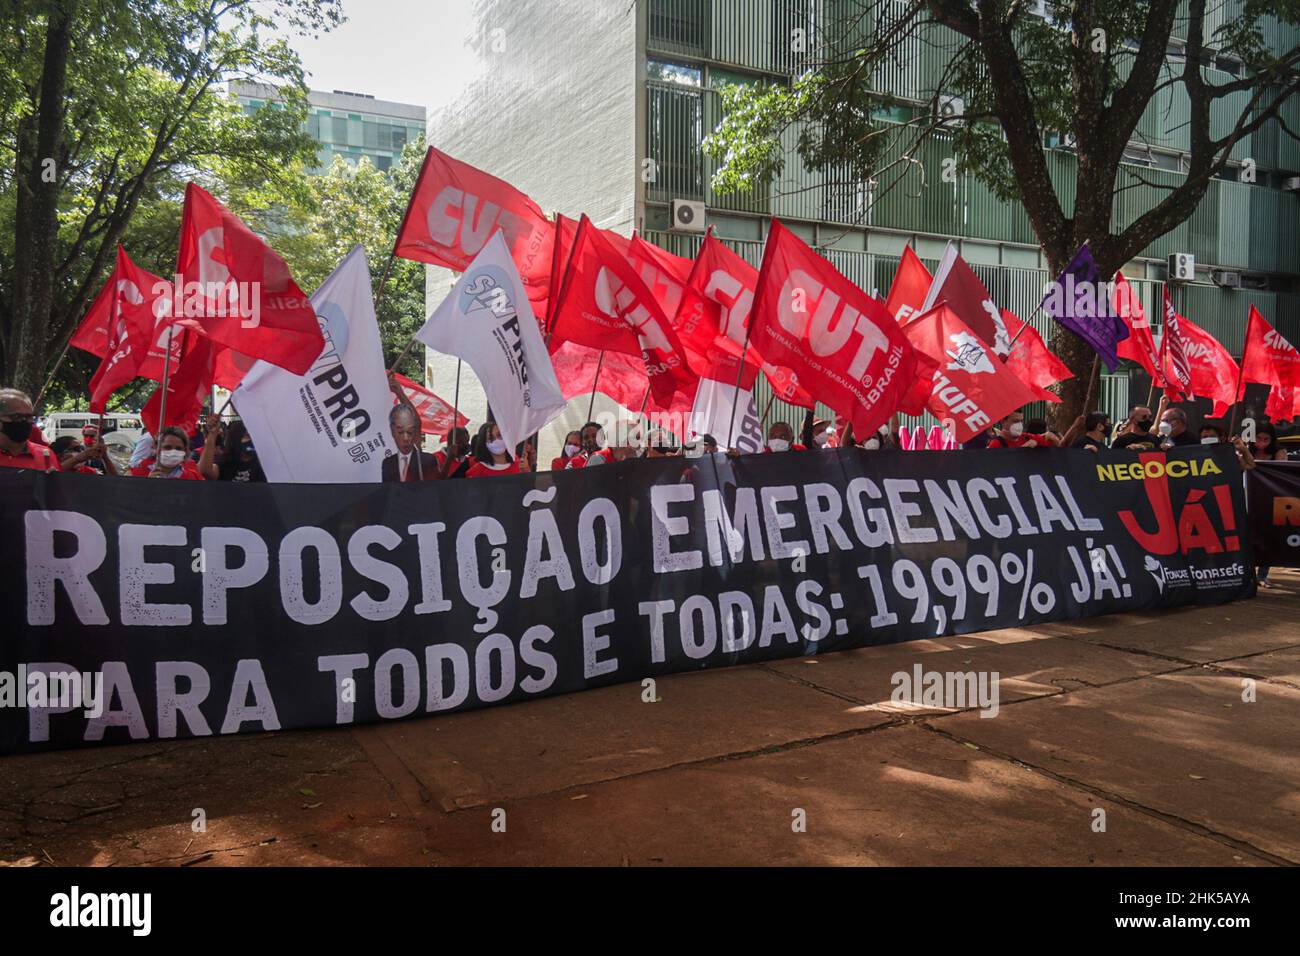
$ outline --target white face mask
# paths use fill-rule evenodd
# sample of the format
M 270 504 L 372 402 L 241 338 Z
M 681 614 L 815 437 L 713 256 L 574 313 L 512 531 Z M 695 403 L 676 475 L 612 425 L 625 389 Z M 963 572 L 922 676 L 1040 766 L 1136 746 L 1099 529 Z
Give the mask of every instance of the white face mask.
M 1024 430 L 1023 422 L 1017 422 L 1010 425 L 1007 432 L 1013 437 L 1017 437 L 1021 436 Z
M 863 447 L 868 450 L 879 450 L 881 446 L 881 441 L 877 438 L 873 437 L 866 440 Z
M 580 446 L 569 443 L 564 446 L 564 457 L 574 457 L 580 450 Z
M 705 452 L 702 444 L 697 444 L 695 445 L 685 446 L 684 451 L 685 457 L 695 459 L 701 458 Z
M 169 449 L 161 452 L 158 457 L 159 464 L 166 468 L 174 468 L 182 463 L 186 457 L 186 452 L 178 449 Z
M 767 444 L 770 452 L 785 452 L 789 450 L 790 442 L 784 439 L 777 439 L 773 438 L 768 440 Z
M 1170 422 L 1166 421 L 1160 421 L 1158 428 L 1158 433 L 1162 436 L 1169 436 L 1172 432 L 1172 426 Z
M 819 447 L 823 447 L 826 446 L 832 434 L 828 431 L 824 431 L 813 436 L 814 443 Z
M 505 453 L 506 449 L 506 444 L 504 440 L 500 439 L 492 440 L 487 443 L 487 448 L 490 453 L 494 455 L 500 455 Z
M 1206 445 L 1211 445 L 1218 444 L 1219 440 L 1217 436 L 1209 436 L 1201 438 L 1201 444 Z

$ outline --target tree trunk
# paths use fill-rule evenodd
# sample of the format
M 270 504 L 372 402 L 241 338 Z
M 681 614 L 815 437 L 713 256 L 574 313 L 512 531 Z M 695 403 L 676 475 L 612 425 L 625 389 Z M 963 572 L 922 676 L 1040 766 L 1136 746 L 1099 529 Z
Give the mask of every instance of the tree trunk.
M 57 167 L 63 145 L 68 61 L 76 0 L 64 0 L 51 6 L 47 27 L 38 105 L 34 113 L 22 120 L 17 134 L 14 281 L 12 323 L 4 358 L 3 381 L 30 393 L 34 398 L 44 381 L 51 350 L 48 335 L 54 296 L 54 276 L 58 227 L 58 200 L 64 171 Z

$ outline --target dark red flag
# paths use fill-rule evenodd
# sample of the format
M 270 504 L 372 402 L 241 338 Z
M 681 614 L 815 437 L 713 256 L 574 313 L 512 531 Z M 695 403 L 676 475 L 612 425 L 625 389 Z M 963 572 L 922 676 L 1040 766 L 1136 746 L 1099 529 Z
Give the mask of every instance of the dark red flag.
M 929 410 L 942 422 L 951 422 L 957 441 L 966 442 L 1012 412 L 1035 400 L 1036 396 L 961 319 L 950 306 L 941 305 L 908 323 L 903 330 L 915 348 L 941 363 L 933 374 Z
M 750 343 L 768 361 L 791 369 L 808 392 L 850 419 L 858 436 L 873 433 L 898 407 L 915 377 L 918 362 L 913 350 L 884 305 L 860 289 L 774 218 L 766 245 L 750 323 Z
M 1163 305 L 1164 317 L 1160 348 L 1160 369 L 1165 382 L 1165 394 L 1174 402 L 1184 401 L 1192 397 L 1191 369 L 1180 325 L 1184 320 L 1173 307 L 1167 285 L 1163 293 Z
M 949 243 L 934 275 L 930 288 L 922 305 L 922 311 L 928 311 L 940 303 L 947 303 L 963 322 L 986 344 L 992 346 L 995 353 L 1004 357 L 1009 348 L 1009 335 L 1002 323 L 1000 310 L 981 280 L 957 252 L 955 244 Z
M 1155 344 L 1150 323 L 1143 311 L 1137 295 L 1121 273 L 1117 271 L 1114 277 L 1112 303 L 1115 312 L 1129 328 L 1129 335 L 1117 342 L 1117 356 L 1136 362 L 1152 377 L 1154 387 L 1163 388 L 1167 384 L 1160 370 L 1160 354 Z

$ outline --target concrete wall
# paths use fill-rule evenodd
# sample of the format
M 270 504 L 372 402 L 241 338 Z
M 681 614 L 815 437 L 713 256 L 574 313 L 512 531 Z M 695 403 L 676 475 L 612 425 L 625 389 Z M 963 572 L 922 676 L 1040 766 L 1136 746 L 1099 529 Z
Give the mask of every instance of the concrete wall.
M 460 91 L 447 107 L 430 116 L 428 143 L 507 181 L 532 197 L 543 210 L 575 217 L 585 212 L 597 225 L 629 236 L 633 227 L 638 166 L 636 153 L 637 65 L 637 10 L 629 0 L 552 0 L 524 3 L 513 0 L 482 0 L 476 5 L 471 46 L 476 67 L 467 76 L 449 76 L 429 63 L 430 82 L 460 84 Z M 456 358 L 427 351 L 425 367 L 431 389 L 451 401 L 456 379 Z M 475 428 L 486 419 L 486 398 L 474 374 L 466 366 L 461 373 L 460 406 Z M 586 415 L 587 398 L 573 400 L 568 414 L 542 436 L 541 457 L 548 464 L 563 442 L 564 431 Z M 444 297 L 457 277 L 448 270 L 429 268 L 425 295 L 431 312 Z

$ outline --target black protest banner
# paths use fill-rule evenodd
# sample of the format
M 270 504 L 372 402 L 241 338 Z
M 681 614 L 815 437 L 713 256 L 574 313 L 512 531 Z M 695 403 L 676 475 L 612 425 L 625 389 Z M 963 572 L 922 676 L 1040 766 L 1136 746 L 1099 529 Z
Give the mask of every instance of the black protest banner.
M 849 450 L 628 462 L 574 472 L 402 485 L 245 485 L 40 474 L 0 469 L 0 616 L 0 689 L 29 696 L 0 708 L 0 752 L 375 721 L 503 703 L 682 671 L 1125 610 L 1227 601 L 1254 593 L 1251 557 L 1243 535 L 1242 481 L 1232 449 L 1195 448 L 1175 456 L 1056 450 L 896 453 Z
M 1256 562 L 1261 565 L 1300 567 L 1300 462 L 1260 462 L 1256 468 L 1247 472 L 1247 491 L 1250 531 Z

